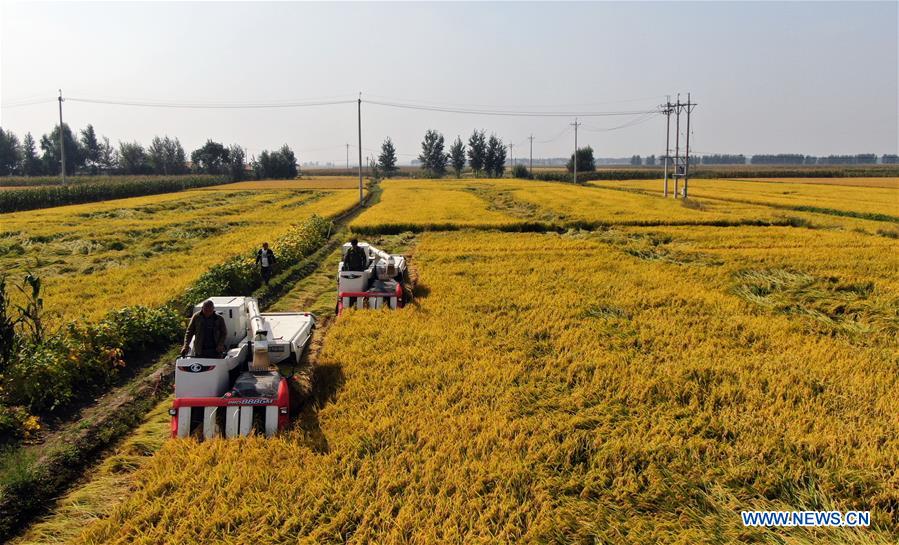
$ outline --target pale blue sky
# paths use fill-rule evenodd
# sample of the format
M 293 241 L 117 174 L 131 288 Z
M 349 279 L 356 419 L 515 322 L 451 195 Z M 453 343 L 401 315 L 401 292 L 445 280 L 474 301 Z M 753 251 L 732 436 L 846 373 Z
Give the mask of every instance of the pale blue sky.
M 67 96 L 175 101 L 268 101 L 356 95 L 387 97 L 420 102 L 487 105 L 505 109 L 559 106 L 566 110 L 624 110 L 652 108 L 670 93 L 691 91 L 699 105 L 694 115 L 694 151 L 710 153 L 897 153 L 897 2 L 780 2 L 476 3 L 20 3 L 4 2 L 0 14 L 0 94 L 5 104 L 35 97 L 53 97 L 60 86 Z M 67 102 L 65 120 L 78 129 L 90 122 L 109 139 L 148 142 L 155 134 L 178 136 L 189 152 L 208 138 L 246 146 L 251 154 L 288 142 L 303 161 L 345 161 L 344 143 L 357 141 L 355 104 L 312 109 L 224 110 L 153 109 Z M 526 137 L 533 132 L 537 141 L 552 139 L 566 128 L 571 119 L 489 117 L 391 109 L 363 104 L 363 148 L 376 149 L 385 136 L 392 136 L 405 162 L 418 152 L 423 131 L 439 129 L 449 140 L 478 126 L 516 144 L 515 156 L 526 156 Z M 664 117 L 609 133 L 588 130 L 619 125 L 628 119 L 585 119 L 578 143 L 592 145 L 602 157 L 663 152 Z M 57 121 L 56 103 L 2 109 L 1 125 L 19 134 L 48 132 Z M 535 145 L 535 157 L 562 156 L 570 153 L 574 137 L 569 133 L 551 142 Z

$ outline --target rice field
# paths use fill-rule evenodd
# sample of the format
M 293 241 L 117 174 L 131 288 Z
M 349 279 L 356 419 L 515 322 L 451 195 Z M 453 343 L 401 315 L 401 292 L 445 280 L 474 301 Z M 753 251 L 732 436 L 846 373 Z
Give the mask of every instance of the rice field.
M 460 232 L 423 234 L 414 253 L 425 297 L 397 312 L 350 312 L 330 329 L 319 365 L 328 370 L 330 399 L 315 420 L 279 438 L 169 443 L 136 474 L 134 493 L 106 519 L 88 527 L 76 542 L 89 544 L 242 542 L 249 543 L 734 543 L 896 543 L 899 489 L 896 479 L 899 363 L 895 360 L 899 262 L 888 239 L 860 234 L 777 227 L 687 227 L 622 227 L 593 232 L 575 231 L 560 235 Z M 740 509 L 871 509 L 873 529 L 746 529 L 740 524 Z
M 28 271 L 37 273 L 43 280 L 45 312 L 54 321 L 78 317 L 95 319 L 114 308 L 136 304 L 153 305 L 162 304 L 177 295 L 210 266 L 279 236 L 291 226 L 314 214 L 332 216 L 347 210 L 357 202 L 358 194 L 353 191 L 235 189 L 199 190 L 44 209 L 3 215 L 0 236 L 0 266 L 14 282 Z
M 693 207 L 648 193 L 517 180 L 383 181 L 381 198 L 350 225 L 370 239 L 404 230 L 429 232 L 396 236 L 409 251 L 418 281 L 415 303 L 397 311 L 348 311 L 327 330 L 316 365 L 316 401 L 300 414 L 291 430 L 274 439 L 167 441 L 153 456 L 142 456 L 120 481 L 106 462 L 86 487 L 62 498 L 54 516 L 27 534 L 21 545 L 65 541 L 72 544 L 315 543 L 634 543 L 891 544 L 899 542 L 899 357 L 899 241 L 887 234 L 892 223 L 697 196 Z M 871 528 L 745 528 L 739 511 L 748 510 L 871 510 Z M 355 199 L 355 191 L 287 190 L 242 187 L 229 190 L 251 209 L 333 212 Z M 340 255 L 335 251 L 304 284 L 316 288 L 288 294 L 275 309 L 326 311 L 334 300 L 321 294 Z M 114 209 L 127 217 L 142 206 L 160 207 L 151 215 L 131 217 L 168 229 L 181 195 Z M 798 206 L 815 205 L 814 191 L 840 191 L 846 187 L 776 182 Z M 198 217 L 222 216 L 220 190 L 191 191 Z M 857 187 L 846 210 L 874 210 L 880 187 Z M 103 489 L 129 492 L 101 509 L 82 495 Z
M 778 206 L 800 210 L 841 212 L 866 217 L 881 216 L 890 221 L 899 222 L 899 181 L 891 178 L 889 182 L 876 179 L 863 179 L 865 185 L 845 185 L 845 180 L 838 179 L 822 184 L 820 179 L 812 183 L 800 183 L 784 181 L 767 181 L 715 180 L 695 179 L 689 181 L 689 192 L 692 197 L 718 199 L 770 206 Z M 659 180 L 630 180 L 608 182 L 600 181 L 589 183 L 598 187 L 611 187 L 635 189 L 661 195 L 664 183 Z M 669 184 L 673 191 L 673 180 Z
M 235 190 L 272 190 L 277 189 L 300 190 L 305 189 L 309 190 L 320 189 L 324 190 L 343 189 L 358 189 L 359 181 L 357 177 L 335 176 L 322 176 L 292 180 L 259 180 L 238 182 L 209 187 L 210 190 L 230 189 Z
M 798 184 L 829 185 L 849 186 L 858 187 L 875 187 L 893 189 L 899 189 L 899 178 L 891 177 L 854 177 L 850 178 L 751 178 L 744 181 L 758 181 L 775 183 Z
M 386 180 L 381 183 L 383 193 L 378 204 L 368 209 L 351 223 L 353 229 L 376 231 L 388 230 L 428 229 L 433 230 L 463 227 L 499 227 L 521 222 L 513 216 L 490 208 L 490 204 L 467 189 L 475 183 L 439 180 Z
M 894 223 L 880 216 L 888 213 L 899 214 L 891 203 L 899 196 L 899 191 L 883 188 L 837 187 L 760 183 L 763 191 L 773 192 L 769 185 L 779 189 L 781 197 L 792 199 L 784 202 L 749 202 L 742 192 L 757 182 L 691 181 L 693 198 L 688 201 L 660 198 L 654 192 L 662 182 L 651 181 L 592 182 L 585 186 L 515 179 L 475 180 L 392 180 L 381 183 L 384 190 L 380 203 L 368 209 L 351 223 L 352 229 L 363 234 L 389 232 L 441 230 L 465 228 L 490 228 L 511 231 L 541 230 L 618 225 L 787 225 L 808 224 L 821 227 L 860 230 L 875 234 L 879 231 L 897 231 Z M 835 198 L 843 189 L 857 213 L 833 214 L 822 208 L 831 204 L 817 195 L 822 192 Z M 720 182 L 713 193 L 706 188 Z

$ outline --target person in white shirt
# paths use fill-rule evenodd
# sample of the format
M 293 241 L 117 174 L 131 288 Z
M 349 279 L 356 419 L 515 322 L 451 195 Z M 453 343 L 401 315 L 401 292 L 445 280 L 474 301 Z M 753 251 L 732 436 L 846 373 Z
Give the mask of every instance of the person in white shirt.
M 268 242 L 263 242 L 262 248 L 257 251 L 256 258 L 256 265 L 260 267 L 261 276 L 265 284 L 268 285 L 272 274 L 273 267 L 275 263 L 275 256 L 273 252 L 269 247 Z

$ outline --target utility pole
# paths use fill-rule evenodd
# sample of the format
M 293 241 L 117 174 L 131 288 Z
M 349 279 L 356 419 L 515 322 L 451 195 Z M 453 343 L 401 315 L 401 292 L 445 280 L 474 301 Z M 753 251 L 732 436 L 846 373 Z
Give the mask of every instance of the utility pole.
M 528 138 L 530 142 L 529 165 L 529 172 L 533 177 L 533 143 L 534 137 L 532 133 Z
M 358 167 L 359 185 L 359 202 L 361 206 L 363 202 L 363 177 L 362 168 L 361 123 L 361 93 L 360 91 L 357 104 L 358 108 L 357 112 L 358 128 L 358 155 L 359 163 Z
M 574 144 L 575 142 L 573 161 L 573 180 L 575 184 L 578 182 L 577 175 L 577 161 L 578 159 L 577 154 L 578 150 L 577 137 L 577 130 L 579 125 L 581 125 L 576 118 L 574 123 L 570 124 L 570 125 L 574 126 Z
M 510 153 L 511 167 L 514 167 L 514 144 L 510 143 L 509 146 Z
M 686 138 L 685 163 L 683 197 L 686 200 L 688 196 L 689 166 L 690 162 L 690 124 L 691 112 L 694 105 L 691 101 L 691 94 L 688 92 L 688 100 L 686 106 L 687 115 Z
M 58 97 L 59 105 L 59 139 L 60 143 L 61 165 L 62 184 L 66 186 L 66 164 L 65 157 L 64 138 L 63 123 L 62 106 L 63 100 L 61 89 L 59 89 L 59 99 Z
M 668 171 L 670 155 L 670 118 L 672 111 L 672 105 L 670 102 L 670 96 L 666 96 L 666 104 L 663 112 L 666 116 L 666 139 L 664 171 L 664 197 L 668 197 Z
M 346 169 L 349 170 L 349 145 L 350 144 L 346 143 Z
M 674 168 L 675 182 L 674 198 L 678 198 L 679 194 L 679 181 L 681 173 L 680 167 L 679 138 L 680 131 L 679 130 L 680 125 L 679 122 L 682 105 L 680 99 L 680 95 L 678 92 L 676 107 L 676 142 Z

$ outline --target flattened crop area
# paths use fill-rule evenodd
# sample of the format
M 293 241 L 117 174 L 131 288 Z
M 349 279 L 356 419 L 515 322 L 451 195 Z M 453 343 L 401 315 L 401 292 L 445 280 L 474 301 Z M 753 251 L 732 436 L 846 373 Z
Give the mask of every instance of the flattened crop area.
M 858 180 L 846 179 L 817 180 L 813 183 L 796 180 L 785 181 L 763 180 L 716 180 L 694 179 L 689 182 L 691 196 L 702 198 L 724 199 L 752 204 L 771 205 L 800 210 L 850 214 L 858 217 L 899 222 L 899 187 L 894 178 L 874 179 L 867 178 Z M 591 182 L 594 186 L 637 189 L 651 193 L 662 193 L 663 182 L 659 180 L 630 180 L 626 181 Z M 669 184 L 673 191 L 673 180 Z
M 53 319 L 75 317 L 98 318 L 111 309 L 134 304 L 156 305 L 166 302 L 211 266 L 260 244 L 263 239 L 272 240 L 312 214 L 327 216 L 338 214 L 354 205 L 359 196 L 353 191 L 268 190 L 251 188 L 242 190 L 199 190 L 44 209 L 2 215 L 3 228 L 0 232 L 0 266 L 13 280 L 29 271 L 40 275 L 44 288 L 44 307 Z
M 420 295 L 413 305 L 398 311 L 350 311 L 330 327 L 320 361 L 324 407 L 300 428 L 273 440 L 170 441 L 136 477 L 133 494 L 107 518 L 88 527 L 77 543 L 586 543 L 896 543 L 898 482 L 896 478 L 899 372 L 896 361 L 899 266 L 892 239 L 856 233 L 777 227 L 688 227 L 630 227 L 540 235 L 466 231 L 422 234 L 414 253 Z M 740 509 L 832 509 L 871 510 L 872 529 L 749 529 L 740 525 Z

